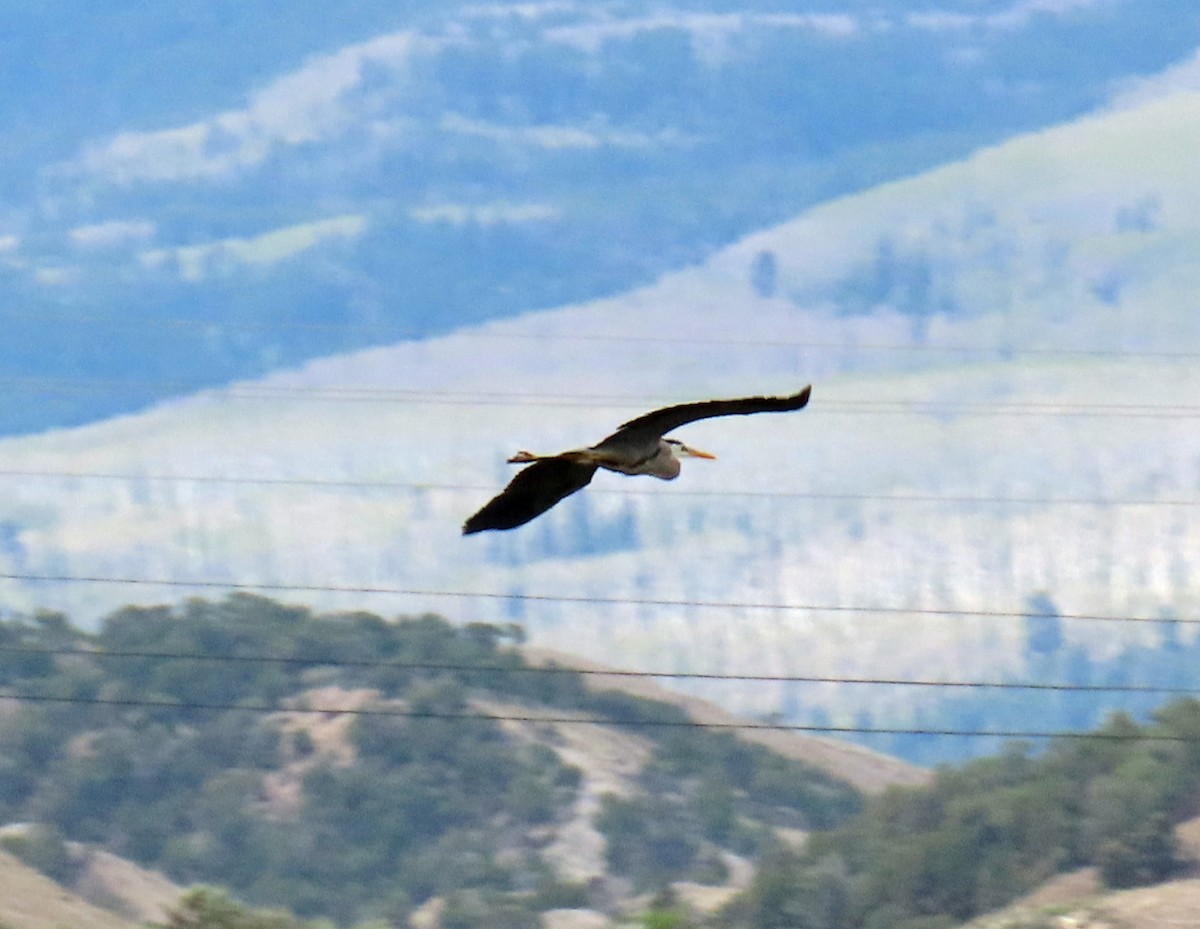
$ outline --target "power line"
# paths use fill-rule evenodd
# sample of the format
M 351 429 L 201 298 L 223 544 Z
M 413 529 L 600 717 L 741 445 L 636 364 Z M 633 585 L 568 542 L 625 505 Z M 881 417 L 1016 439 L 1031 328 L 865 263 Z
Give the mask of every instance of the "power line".
M 0 693 L 0 700 L 31 703 L 202 711 L 230 711 L 269 714 L 337 715 L 391 717 L 445 721 L 505 722 L 574 725 L 602 725 L 647 728 L 678 728 L 725 731 L 771 731 L 839 735 L 901 735 L 1023 739 L 1054 739 L 1124 741 L 1200 742 L 1200 737 L 1177 734 L 1102 730 L 1089 732 L 1022 730 L 1015 729 L 997 730 L 922 727 L 850 726 L 756 722 L 707 722 L 692 720 L 628 720 L 594 717 L 427 711 L 388 707 L 319 707 L 228 703 L 217 701 L 180 701 L 126 698 L 90 698 L 8 693 Z
M 94 378 L 75 378 L 9 375 L 0 377 L 0 383 L 32 389 L 57 388 L 79 392 L 103 393 L 158 388 L 269 398 L 288 397 L 423 402 L 453 402 L 542 406 L 639 406 L 685 402 L 690 398 L 679 395 L 647 394 L 573 393 L 568 395 L 526 391 L 494 391 L 440 390 L 425 388 L 377 387 L 366 385 L 329 385 L 311 386 L 248 382 L 205 386 L 182 380 Z M 879 407 L 935 406 L 940 409 L 1007 408 L 1062 408 L 1086 410 L 1142 410 L 1200 412 L 1200 405 L 1188 404 L 1074 403 L 1070 402 L 998 403 L 911 399 L 878 400 L 824 399 L 822 405 Z M 818 407 L 809 406 L 809 413 Z
M 222 398 L 242 400 L 291 400 L 302 402 L 402 403 L 406 404 L 481 407 L 588 408 L 601 409 L 647 406 L 684 401 L 623 395 L 554 396 L 528 393 L 478 393 L 408 389 L 340 386 L 318 387 L 290 387 L 285 385 L 239 384 L 228 386 L 200 387 L 185 382 L 140 380 L 81 380 L 7 377 L 0 380 L 21 387 L 29 393 L 109 393 L 150 388 L 168 388 L 219 394 Z M 1054 402 L 998 403 L 931 400 L 841 400 L 834 398 L 809 407 L 808 414 L 893 415 L 979 417 L 1072 417 L 1095 418 L 1173 419 L 1200 419 L 1200 405 Z
M 1045 619 L 1075 621 L 1200 625 L 1200 618 L 1156 617 L 1100 614 L 1031 612 L 1024 610 L 989 610 L 965 608 L 932 608 L 739 601 L 716 601 L 695 599 L 649 598 L 538 594 L 486 591 L 464 591 L 361 585 L 291 584 L 273 582 L 241 582 L 206 579 L 150 578 L 60 574 L 56 575 L 6 572 L 0 574 L 0 580 L 54 583 L 83 583 L 182 588 L 206 588 L 241 591 L 309 592 L 400 595 L 418 597 L 524 601 L 619 606 L 626 605 L 785 612 L 821 612 L 875 615 Z
M 534 406 L 571 404 L 585 406 L 636 406 L 687 402 L 689 398 L 678 395 L 615 394 L 601 393 L 563 395 L 529 391 L 477 391 L 349 385 L 302 386 L 259 382 L 236 382 L 226 385 L 205 386 L 182 380 L 91 378 L 80 379 L 43 376 L 10 376 L 0 376 L 0 382 L 16 386 L 62 386 L 84 391 L 106 392 L 154 387 L 221 393 L 274 396 L 360 397 L 393 401 L 432 401 L 499 402 Z M 823 406 L 907 407 L 914 406 L 948 409 L 1001 408 L 1097 411 L 1114 410 L 1200 413 L 1200 404 L 1173 403 L 1159 404 L 1109 402 L 1088 403 L 1061 401 L 1035 401 L 1027 403 L 1001 402 L 996 403 L 917 399 L 835 399 L 822 399 Z M 810 413 L 819 407 L 807 407 Z
M 0 468 L 0 478 L 45 478 L 79 480 L 83 479 L 122 482 L 150 482 L 386 489 L 483 493 L 495 491 L 496 486 L 423 482 L 305 477 L 257 477 L 238 475 L 156 474 L 152 473 L 73 471 Z M 1047 497 L 1015 497 L 976 495 L 839 493 L 814 491 L 777 491 L 722 489 L 673 489 L 669 492 L 672 496 L 769 498 L 774 499 L 805 499 L 823 501 L 870 501 L 918 503 L 1148 507 L 1166 506 L 1175 507 L 1200 506 L 1200 500 L 1170 499 L 1163 500 Z M 611 487 L 593 486 L 588 492 L 626 496 L 662 496 L 661 488 L 640 490 L 636 487 Z
M 123 319 L 78 313 L 65 314 L 28 311 L 0 313 L 0 319 L 94 325 L 143 331 L 149 328 L 196 329 L 205 332 L 239 332 L 312 331 L 385 335 L 403 340 L 424 341 L 466 334 L 472 339 L 520 342 L 587 342 L 630 344 L 784 348 L 828 351 L 832 350 L 943 354 L 947 355 L 978 354 L 1008 357 L 1091 357 L 1129 359 L 1200 359 L 1200 350 L 1172 349 L 1112 349 L 1077 347 L 1041 347 L 921 344 L 886 342 L 856 342 L 783 340 L 772 337 L 757 338 L 643 335 L 626 333 L 547 332 L 518 332 L 479 328 L 432 333 L 426 330 L 387 324 L 360 324 L 277 321 L 258 323 L 248 321 L 220 322 L 208 319 L 157 316 Z
M 784 674 L 745 674 L 702 672 L 679 672 L 584 668 L 556 665 L 477 665 L 458 663 L 388 661 L 379 659 L 343 659 L 323 657 L 256 655 L 218 655 L 202 653 L 60 647 L 0 646 L 0 653 L 56 656 L 76 656 L 101 659 L 151 659 L 161 661 L 190 661 L 220 664 L 274 664 L 307 667 L 367 668 L 412 671 L 442 671 L 459 673 L 598 676 L 618 678 L 780 683 L 818 683 L 960 689 L 983 689 L 1099 693 L 1137 693 L 1185 695 L 1200 694 L 1200 686 L 1121 684 L 1077 684 L 1061 682 L 976 681 Z

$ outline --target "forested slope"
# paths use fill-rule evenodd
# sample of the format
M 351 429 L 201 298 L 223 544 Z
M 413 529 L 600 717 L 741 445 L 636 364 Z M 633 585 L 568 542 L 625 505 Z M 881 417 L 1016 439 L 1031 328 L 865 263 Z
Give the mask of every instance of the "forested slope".
M 564 905 L 612 906 L 625 896 L 682 879 L 722 884 L 732 858 L 753 859 L 777 844 L 776 827 L 807 830 L 843 823 L 860 805 L 859 792 L 814 767 L 693 724 L 680 708 L 612 691 L 589 691 L 579 673 L 554 667 L 531 668 L 505 639 L 520 630 L 479 624 L 456 627 L 432 615 L 390 622 L 371 614 L 318 615 L 257 597 L 236 595 L 219 602 L 192 600 L 180 607 L 122 608 L 90 635 L 50 612 L 0 623 L 0 692 L 11 697 L 0 720 L 0 822 L 37 823 L 36 840 L 15 843 L 63 881 L 72 879 L 72 859 L 60 850 L 64 839 L 92 843 L 163 871 L 179 883 L 208 882 L 227 886 L 249 901 L 350 923 L 372 917 L 399 919 L 432 897 L 444 897 L 469 911 L 511 910 L 517 925 L 539 910 Z M 597 795 L 590 821 L 575 823 L 578 795 L 592 773 L 562 760 L 560 727 L 581 725 L 589 719 L 636 734 L 642 758 L 612 790 Z M 601 871 L 586 885 L 552 853 L 567 828 L 600 831 Z M 537 739 L 512 730 L 532 726 Z
M 1123 888 L 1153 884 L 1196 868 L 1195 851 L 1180 846 L 1177 826 L 1196 815 L 1200 802 L 1200 701 L 1188 699 L 1166 706 L 1145 726 L 1119 714 L 1097 731 L 1057 739 L 1040 751 L 1016 744 L 1003 754 L 940 770 L 929 787 L 893 790 L 871 800 L 862 814 L 845 826 L 812 837 L 801 853 L 785 852 L 762 865 L 750 890 L 727 909 L 720 925 L 742 927 L 804 926 L 808 929 L 948 926 L 1001 907 L 1061 873 L 1094 866 L 1106 887 Z

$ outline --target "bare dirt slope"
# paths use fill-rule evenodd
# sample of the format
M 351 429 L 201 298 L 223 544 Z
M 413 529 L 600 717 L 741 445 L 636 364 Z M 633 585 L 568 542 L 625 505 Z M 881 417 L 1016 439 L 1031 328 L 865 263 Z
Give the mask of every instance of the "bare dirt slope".
M 1200 929 L 1200 879 L 1190 878 L 1129 890 L 1088 894 L 1081 899 L 1034 907 L 1014 906 L 987 917 L 978 919 L 969 924 L 970 929 Z
M 639 792 L 638 776 L 653 753 L 653 743 L 641 736 L 600 721 L 586 724 L 556 722 L 562 711 L 494 700 L 474 700 L 471 705 L 479 711 L 506 718 L 501 725 L 513 735 L 533 743 L 550 745 L 563 761 L 579 769 L 581 776 L 578 793 L 569 813 L 553 825 L 538 830 L 544 843 L 543 856 L 561 878 L 596 885 L 609 877 L 604 838 L 594 823 L 606 795 L 628 796 Z M 722 857 L 729 871 L 725 883 L 705 885 L 682 881 L 670 885 L 680 900 L 699 913 L 713 912 L 750 883 L 754 871 L 749 862 L 727 853 Z M 558 910 L 543 916 L 543 929 L 592 929 L 613 924 L 609 918 L 593 910 Z M 629 889 L 615 907 L 631 916 L 649 906 L 648 898 L 627 896 Z M 573 713 L 572 717 L 582 718 L 587 714 Z
M 759 729 L 738 729 L 739 737 L 762 745 L 783 756 L 805 762 L 868 793 L 877 793 L 891 786 L 912 786 L 928 782 L 929 771 L 845 741 L 781 730 Z M 694 721 L 714 725 L 734 725 L 748 722 L 707 700 L 667 690 L 652 679 L 613 674 L 594 673 L 587 676 L 587 685 L 594 690 L 620 690 L 637 696 L 669 703 L 686 710 Z M 593 672 L 616 670 L 565 653 L 543 648 L 526 647 L 522 652 L 532 664 L 551 664 Z
M 88 849 L 86 862 L 72 890 L 89 902 L 140 924 L 149 922 L 160 923 L 165 921 L 171 908 L 177 904 L 185 890 L 158 872 L 145 869 L 128 860 L 102 850 Z
M 538 721 L 540 716 L 551 720 L 560 715 L 557 711 L 532 709 L 524 704 L 477 700 L 473 704 L 480 711 L 501 716 L 522 717 L 521 721 L 510 719 L 501 724 L 507 731 L 530 742 L 549 743 L 563 761 L 578 768 L 582 778 L 573 808 L 560 826 L 552 830 L 545 854 L 560 876 L 570 880 L 585 881 L 606 876 L 605 839 L 593 823 L 606 793 L 625 797 L 636 792 L 635 779 L 653 751 L 649 741 L 600 722 L 590 725 L 574 725 Z
M 61 929 L 65 927 L 87 927 L 91 929 L 140 929 L 141 921 L 123 918 L 89 903 L 80 896 L 63 888 L 38 872 L 28 867 L 6 852 L 0 851 L 0 925 L 8 929 Z

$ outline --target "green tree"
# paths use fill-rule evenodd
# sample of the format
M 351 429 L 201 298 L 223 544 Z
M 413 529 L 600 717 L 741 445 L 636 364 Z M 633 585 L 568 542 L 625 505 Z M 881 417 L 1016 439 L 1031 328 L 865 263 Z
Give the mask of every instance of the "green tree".
M 251 910 L 234 900 L 223 890 L 205 887 L 197 887 L 185 893 L 179 902 L 168 914 L 164 929 L 304 929 L 305 925 L 289 914 L 279 911 Z
M 732 833 L 736 824 L 736 807 L 734 793 L 727 779 L 719 771 L 700 779 L 691 799 L 692 806 L 704 832 L 705 837 L 717 843 L 725 843 Z
M 1132 757 L 1109 774 L 1096 779 L 1087 792 L 1084 825 L 1085 839 L 1093 849 L 1092 858 L 1099 867 L 1106 884 L 1117 887 L 1129 887 L 1162 880 L 1178 867 L 1177 845 L 1172 821 L 1169 815 L 1175 786 L 1174 769 L 1146 751 Z
M 679 803 L 659 797 L 641 797 L 621 798 L 610 794 L 603 798 L 601 810 L 596 819 L 596 826 L 606 837 L 606 860 L 616 873 L 630 876 L 644 890 L 685 876 L 696 858 L 700 845 L 695 829 Z

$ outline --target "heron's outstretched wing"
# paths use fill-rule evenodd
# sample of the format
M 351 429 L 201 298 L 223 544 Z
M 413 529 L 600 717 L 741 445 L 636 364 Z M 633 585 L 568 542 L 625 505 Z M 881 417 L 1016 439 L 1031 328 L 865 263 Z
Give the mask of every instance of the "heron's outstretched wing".
M 462 530 L 464 535 L 486 530 L 510 529 L 524 524 L 552 507 L 567 496 L 585 487 L 598 469 L 595 464 L 580 462 L 564 455 L 537 461 L 518 472 L 505 489 L 465 522 Z
M 810 384 L 794 395 L 782 397 L 764 397 L 760 396 L 735 399 L 702 401 L 671 406 L 650 412 L 622 424 L 611 438 L 636 432 L 648 436 L 660 437 L 681 426 L 698 420 L 731 415 L 745 415 L 764 412 L 781 412 L 797 410 L 804 407 L 808 402 L 811 390 Z

